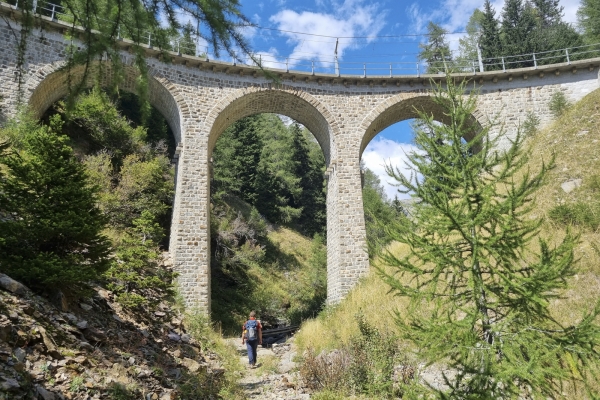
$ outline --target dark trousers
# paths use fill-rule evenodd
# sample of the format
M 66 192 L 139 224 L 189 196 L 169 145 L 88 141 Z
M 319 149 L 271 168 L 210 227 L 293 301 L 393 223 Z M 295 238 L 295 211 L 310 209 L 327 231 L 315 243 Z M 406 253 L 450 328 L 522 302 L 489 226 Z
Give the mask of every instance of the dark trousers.
M 248 353 L 249 363 L 251 365 L 255 365 L 257 360 L 257 355 L 258 339 L 254 339 L 256 340 L 247 340 L 246 343 Z

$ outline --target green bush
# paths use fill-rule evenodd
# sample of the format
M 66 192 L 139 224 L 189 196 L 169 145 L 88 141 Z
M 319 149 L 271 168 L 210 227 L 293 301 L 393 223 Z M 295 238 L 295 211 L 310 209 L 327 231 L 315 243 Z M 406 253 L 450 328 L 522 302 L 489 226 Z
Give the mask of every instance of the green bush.
M 62 124 L 59 118 L 52 118 L 50 126 L 39 126 L 31 116 L 21 115 L 18 122 L 11 123 L 1 134 L 12 146 L 0 154 L 0 270 L 32 287 L 63 287 L 97 278 L 108 266 L 109 242 L 101 233 L 107 221 L 95 204 L 97 188 L 91 185 L 83 165 L 78 162 L 68 144 L 68 138 L 59 134 Z
M 560 117 L 565 111 L 567 111 L 571 104 L 570 104 L 565 95 L 562 91 L 554 92 L 551 98 L 549 104 L 549 108 L 553 116 L 556 118 Z
M 333 393 L 350 394 L 363 394 L 377 398 L 389 398 L 400 395 L 399 386 L 394 384 L 394 368 L 399 355 L 396 337 L 381 332 L 369 324 L 362 314 L 357 314 L 355 319 L 356 323 L 356 334 L 352 339 L 349 344 L 328 354 L 316 354 L 310 350 L 305 353 L 300 368 L 300 374 L 307 387 L 320 392 L 325 400 Z
M 173 294 L 171 283 L 173 279 L 173 273 L 160 266 L 160 253 L 157 243 L 161 241 L 163 234 L 162 228 L 156 222 L 153 214 L 149 211 L 143 211 L 141 217 L 133 221 L 134 227 L 126 230 L 123 237 L 117 242 L 115 255 L 108 270 L 105 275 L 109 280 L 107 287 L 116 293 L 117 299 L 122 305 L 132 308 L 148 305 L 153 305 L 159 302 L 163 296 Z
M 540 123 L 540 119 L 534 112 L 530 111 L 526 114 L 526 118 L 521 127 L 523 133 L 525 137 L 533 136 L 537 131 Z
M 356 323 L 358 331 L 358 335 L 350 342 L 349 349 L 350 362 L 349 369 L 349 379 L 350 383 L 356 392 L 372 395 L 376 395 L 380 398 L 382 398 L 394 395 L 394 386 L 393 379 L 394 367 L 398 352 L 397 349 L 397 341 L 393 336 L 384 334 L 369 324 L 362 314 L 358 314 L 356 318 Z

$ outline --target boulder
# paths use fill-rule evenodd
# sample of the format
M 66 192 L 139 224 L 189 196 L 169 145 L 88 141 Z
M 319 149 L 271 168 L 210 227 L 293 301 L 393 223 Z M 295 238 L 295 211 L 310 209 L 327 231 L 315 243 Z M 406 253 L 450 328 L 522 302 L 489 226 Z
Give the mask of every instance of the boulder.
M 580 187 L 582 183 L 582 179 L 574 179 L 568 181 L 561 184 L 561 187 L 565 193 L 569 193 L 576 189 Z
M 28 288 L 19 282 L 11 278 L 7 275 L 0 273 L 0 288 L 2 289 L 18 295 L 23 295 L 30 291 Z

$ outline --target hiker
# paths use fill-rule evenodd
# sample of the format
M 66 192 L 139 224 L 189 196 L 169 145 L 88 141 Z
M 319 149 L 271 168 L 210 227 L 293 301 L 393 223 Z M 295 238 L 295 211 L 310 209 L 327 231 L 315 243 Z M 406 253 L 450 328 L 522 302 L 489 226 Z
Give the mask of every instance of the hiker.
M 243 325 L 242 344 L 246 343 L 247 348 L 248 352 L 249 364 L 251 368 L 255 368 L 257 359 L 257 348 L 259 344 L 262 344 L 262 326 L 260 322 L 255 318 L 256 314 L 255 311 L 251 311 L 249 315 L 249 319 Z

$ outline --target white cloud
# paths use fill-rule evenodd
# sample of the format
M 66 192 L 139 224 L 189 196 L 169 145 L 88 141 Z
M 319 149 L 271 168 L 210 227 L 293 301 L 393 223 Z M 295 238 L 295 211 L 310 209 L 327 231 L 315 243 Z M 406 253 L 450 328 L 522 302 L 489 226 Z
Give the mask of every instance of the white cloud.
M 302 35 L 289 32 L 281 33 L 288 39 L 288 43 L 294 47 L 290 56 L 290 67 L 304 60 L 311 60 L 318 59 L 324 61 L 320 64 L 333 70 L 334 53 L 336 42 L 332 37 L 347 37 L 360 36 L 375 37 L 385 25 L 381 22 L 384 16 L 378 12 L 378 4 L 370 4 L 365 0 L 346 0 L 342 3 L 338 4 L 334 2 L 335 13 L 321 13 L 305 11 L 299 12 L 287 9 L 281 11 L 271 17 L 270 21 L 277 25 L 278 29 L 295 32 L 303 32 L 330 37 L 321 37 Z M 357 46 L 356 40 L 350 39 L 340 39 L 338 49 L 338 58 L 342 59 L 345 50 Z M 367 43 L 372 40 L 367 39 Z
M 576 14 L 581 4 L 580 0 L 561 0 L 560 3 L 564 8 L 564 19 L 565 21 L 573 24 L 577 22 L 577 18 Z
M 389 199 L 394 199 L 395 195 L 400 199 L 406 199 L 411 197 L 407 194 L 398 193 L 398 187 L 394 186 L 394 180 L 388 176 L 385 170 L 385 164 L 390 165 L 399 169 L 403 175 L 410 177 L 410 170 L 406 163 L 407 159 L 406 155 L 412 152 L 418 151 L 414 145 L 405 143 L 400 143 L 380 137 L 376 137 L 373 141 L 371 141 L 363 153 L 362 160 L 365 166 L 372 171 L 379 177 Z
M 264 68 L 285 69 L 286 67 L 286 60 L 280 57 L 276 48 L 271 48 L 267 51 L 263 51 L 254 53 L 254 55 L 261 63 Z M 255 65 L 249 57 L 244 62 L 249 65 Z

